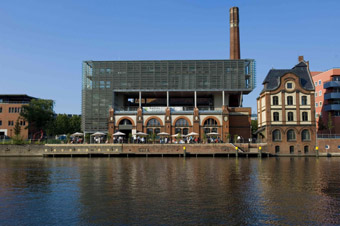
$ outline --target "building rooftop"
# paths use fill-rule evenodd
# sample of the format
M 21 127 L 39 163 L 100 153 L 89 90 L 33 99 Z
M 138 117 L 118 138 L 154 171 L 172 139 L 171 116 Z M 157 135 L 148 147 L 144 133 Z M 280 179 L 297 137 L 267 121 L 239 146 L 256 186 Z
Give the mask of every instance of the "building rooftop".
M 0 103 L 26 103 L 30 102 L 33 99 L 37 99 L 37 98 L 29 96 L 26 94 L 0 94 Z
M 267 75 L 263 83 L 264 87 L 263 91 L 261 92 L 267 91 L 271 91 L 277 89 L 280 85 L 281 77 L 288 73 L 290 73 L 294 74 L 300 78 L 300 84 L 304 89 L 309 90 L 314 90 L 314 87 L 313 82 L 311 79 L 310 73 L 307 65 L 306 62 L 302 61 L 296 65 L 291 69 L 271 69 Z

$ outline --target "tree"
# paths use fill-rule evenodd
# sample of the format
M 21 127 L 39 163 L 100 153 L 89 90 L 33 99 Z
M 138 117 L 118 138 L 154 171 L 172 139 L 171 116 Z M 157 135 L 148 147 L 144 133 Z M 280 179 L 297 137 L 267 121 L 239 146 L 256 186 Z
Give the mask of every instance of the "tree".
M 252 134 L 256 134 L 255 133 L 258 129 L 258 120 L 251 120 L 251 128 Z
M 326 127 L 323 120 L 322 115 L 319 116 L 318 126 L 318 130 L 321 131 L 322 131 L 326 129 Z
M 331 131 L 334 127 L 332 120 L 332 116 L 330 111 L 329 113 L 328 118 L 328 123 L 327 127 L 329 131 L 330 135 L 331 133 Z
M 14 133 L 16 137 L 19 137 L 21 130 L 20 123 L 19 122 L 19 118 L 18 118 L 15 124 L 14 131 Z
M 54 118 L 54 113 L 53 109 L 54 105 L 54 101 L 50 100 L 38 99 L 34 99 L 27 105 L 23 105 L 22 110 L 20 114 L 20 116 L 28 122 L 28 126 L 25 127 L 31 130 L 35 130 L 45 131 L 48 129 Z

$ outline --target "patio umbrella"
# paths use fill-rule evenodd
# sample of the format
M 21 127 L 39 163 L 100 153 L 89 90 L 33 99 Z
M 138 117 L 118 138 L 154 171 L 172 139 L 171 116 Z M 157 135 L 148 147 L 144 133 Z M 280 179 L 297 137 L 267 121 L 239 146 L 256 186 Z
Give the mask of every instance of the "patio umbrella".
M 106 134 L 101 132 L 97 132 L 91 135 L 92 136 L 104 136 Z
M 113 136 L 124 136 L 126 134 L 124 133 L 123 133 L 119 131 L 115 133 L 114 132 Z
M 178 137 L 179 135 L 179 133 L 172 135 L 172 137 Z M 181 134 L 180 134 L 181 137 L 186 136 Z
M 212 133 L 207 133 L 207 135 L 212 136 L 219 136 L 221 134 L 214 132 L 210 132 Z
M 161 136 L 169 136 L 171 134 L 164 132 L 160 132 L 162 133 L 159 133 L 156 135 Z
M 76 137 L 83 136 L 83 133 L 77 132 L 71 135 L 72 136 Z
M 148 134 L 146 133 L 140 132 L 138 132 L 133 135 L 142 136 L 148 136 Z
M 190 133 L 185 136 L 198 136 L 200 134 L 193 132 Z

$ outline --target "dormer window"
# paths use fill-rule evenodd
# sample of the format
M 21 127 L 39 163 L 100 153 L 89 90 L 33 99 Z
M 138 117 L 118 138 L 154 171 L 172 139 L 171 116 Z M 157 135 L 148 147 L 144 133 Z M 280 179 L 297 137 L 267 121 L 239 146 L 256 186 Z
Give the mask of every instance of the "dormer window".
M 293 88 L 293 84 L 290 82 L 288 82 L 287 85 L 287 89 L 292 89 Z

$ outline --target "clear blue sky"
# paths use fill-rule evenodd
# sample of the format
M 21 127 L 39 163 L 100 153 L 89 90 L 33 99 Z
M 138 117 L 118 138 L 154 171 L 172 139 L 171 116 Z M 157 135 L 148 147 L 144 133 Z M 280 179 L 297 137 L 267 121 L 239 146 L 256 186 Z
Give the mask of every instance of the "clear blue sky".
M 291 68 L 297 63 L 298 55 L 304 55 L 310 62 L 311 71 L 320 71 L 340 66 L 340 0 L 287 0 L 283 1 L 273 0 L 134 0 L 81 1 L 61 0 L 56 1 L 36 0 L 29 1 L 5 0 L 0 3 L 0 69 L 1 83 L 0 93 L 25 94 L 41 98 L 52 99 L 56 101 L 55 112 L 81 114 L 81 68 L 83 60 L 129 60 L 208 59 L 229 59 L 229 26 L 228 9 L 233 6 L 239 6 L 240 13 L 241 58 L 251 58 L 257 61 L 257 88 L 249 95 L 245 97 L 244 106 L 253 107 L 252 111 L 256 112 L 255 100 L 262 88 L 262 82 L 270 68 Z

